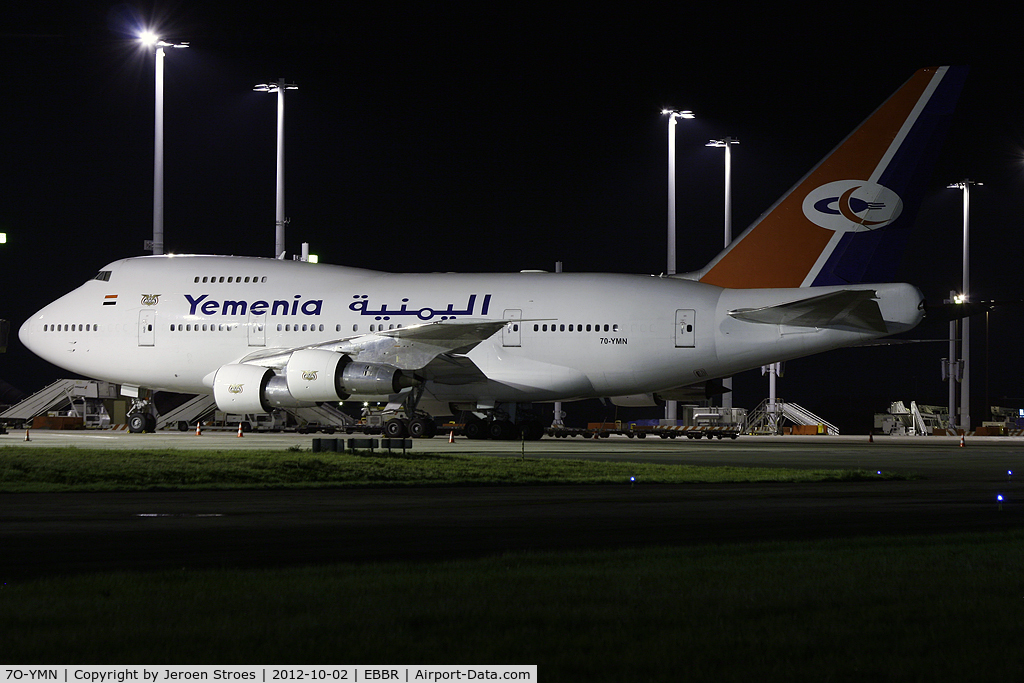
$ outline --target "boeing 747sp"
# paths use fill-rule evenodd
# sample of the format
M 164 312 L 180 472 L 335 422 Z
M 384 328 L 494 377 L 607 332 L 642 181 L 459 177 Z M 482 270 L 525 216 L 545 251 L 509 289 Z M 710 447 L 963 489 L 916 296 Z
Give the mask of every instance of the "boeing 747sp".
M 923 68 L 724 251 L 698 272 L 667 277 L 589 273 L 397 274 L 321 264 L 231 256 L 156 256 L 121 259 L 103 267 L 96 277 L 36 313 L 19 329 L 21 342 L 45 360 L 80 375 L 119 383 L 130 396 L 144 388 L 213 395 L 221 410 L 247 414 L 349 399 L 384 401 L 405 413 L 385 425 L 389 435 L 431 436 L 434 416 L 464 411 L 474 415 L 466 430 L 478 436 L 539 438 L 543 429 L 523 404 L 602 397 L 651 402 L 691 386 L 767 364 L 847 346 L 912 329 L 924 316 L 922 292 L 910 284 L 889 284 L 965 77 L 964 68 Z

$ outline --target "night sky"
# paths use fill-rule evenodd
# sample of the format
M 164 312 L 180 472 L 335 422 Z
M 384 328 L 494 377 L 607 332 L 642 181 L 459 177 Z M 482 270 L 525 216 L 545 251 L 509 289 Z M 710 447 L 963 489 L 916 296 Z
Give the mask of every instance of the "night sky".
M 389 271 L 510 271 L 551 268 L 560 259 L 566 271 L 661 273 L 666 269 L 666 106 L 692 109 L 699 118 L 677 126 L 679 272 L 700 268 L 722 248 L 723 154 L 703 143 L 730 135 L 742 141 L 733 151 L 734 234 L 738 234 L 922 65 L 968 64 L 972 70 L 898 279 L 918 285 L 931 300 L 960 287 L 961 193 L 944 187 L 967 176 L 986 183 L 972 192 L 972 298 L 1020 298 L 1020 232 L 1024 219 L 1024 89 L 1021 85 L 1022 42 L 991 17 L 973 17 L 929 7 L 928 17 L 850 10 L 791 11 L 714 4 L 714 11 L 554 5 L 534 10 L 511 4 L 421 3 L 410 8 L 391 3 L 246 3 L 244 11 L 205 3 L 128 4 L 43 2 L 6 9 L 0 22 L 4 75 L 0 231 L 9 235 L 0 249 L 0 317 L 12 321 L 12 344 L 0 360 L 0 378 L 29 393 L 66 374 L 34 357 L 16 341 L 16 329 L 33 311 L 77 286 L 113 259 L 141 254 L 152 233 L 153 57 L 134 40 L 140 25 L 153 25 L 169 40 L 192 42 L 188 50 L 170 50 L 165 62 L 165 251 L 269 256 L 273 253 L 276 95 L 252 92 L 254 84 L 283 77 L 300 85 L 286 103 L 286 209 L 290 253 L 307 241 L 321 261 Z M 944 343 L 844 350 L 788 363 L 778 395 L 812 409 L 845 431 L 866 431 L 891 400 L 945 405 L 947 388 L 938 374 Z M 1022 312 L 1003 308 L 990 314 L 988 391 L 993 404 L 1024 407 L 1023 367 L 1016 339 Z M 973 322 L 972 418 L 979 424 L 985 407 L 985 318 Z M 767 393 L 767 380 L 750 371 L 736 379 L 735 405 L 752 409 Z M 948 327 L 925 323 L 911 338 L 943 338 Z

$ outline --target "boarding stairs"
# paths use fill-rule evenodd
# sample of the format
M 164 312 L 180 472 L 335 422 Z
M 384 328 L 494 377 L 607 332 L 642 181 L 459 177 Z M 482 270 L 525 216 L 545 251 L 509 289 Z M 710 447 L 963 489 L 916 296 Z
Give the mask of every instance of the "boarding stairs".
M 888 431 L 883 430 L 884 433 L 901 435 L 924 436 L 931 434 L 938 430 L 950 428 L 948 422 L 948 408 L 918 404 L 915 400 L 911 402 L 909 409 L 901 399 L 900 401 L 891 402 L 888 414 L 890 418 Z M 878 420 L 876 416 L 876 428 L 878 428 Z
M 158 417 L 156 426 L 157 430 L 177 427 L 180 431 L 183 423 L 186 431 L 190 425 L 194 425 L 202 418 L 215 409 L 216 405 L 213 395 L 200 394 L 192 397 L 177 407 Z
M 0 422 L 22 423 L 27 422 L 35 417 L 52 411 L 67 410 L 73 415 L 81 417 L 88 426 L 99 426 L 106 413 L 100 400 L 106 398 L 117 398 L 117 385 L 101 381 L 74 379 L 62 379 L 56 381 L 0 414 Z
M 784 420 L 795 425 L 822 426 L 826 433 L 833 436 L 839 435 L 838 428 L 800 405 L 777 398 L 774 404 L 774 412 L 770 400 L 766 399 L 748 414 L 745 432 L 749 434 L 777 434 L 782 432 Z
M 312 407 L 294 408 L 288 408 L 287 412 L 297 418 L 301 423 L 310 424 L 310 423 L 340 429 L 354 425 L 356 420 L 331 404 L 325 402 Z

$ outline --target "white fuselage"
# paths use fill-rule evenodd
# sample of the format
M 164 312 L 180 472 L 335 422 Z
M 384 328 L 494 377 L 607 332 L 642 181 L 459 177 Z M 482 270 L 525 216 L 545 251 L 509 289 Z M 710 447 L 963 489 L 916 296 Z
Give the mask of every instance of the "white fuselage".
M 238 257 L 169 256 L 124 259 L 106 266 L 99 276 L 35 313 L 21 328 L 20 339 L 35 353 L 54 364 L 84 376 L 132 386 L 191 393 L 208 393 L 216 370 L 261 350 L 288 350 L 391 329 L 453 319 L 509 320 L 506 326 L 464 354 L 487 378 L 467 383 L 438 376 L 426 383 L 425 392 L 439 401 L 516 402 L 547 401 L 653 393 L 729 375 L 768 363 L 807 355 L 908 329 L 920 322 L 920 292 L 908 285 L 857 285 L 852 288 L 876 290 L 888 330 L 884 333 L 760 324 L 733 319 L 727 311 L 765 306 L 807 297 L 807 289 L 732 290 L 675 278 L 614 274 L 558 273 L 470 274 L 393 274 L 321 264 Z

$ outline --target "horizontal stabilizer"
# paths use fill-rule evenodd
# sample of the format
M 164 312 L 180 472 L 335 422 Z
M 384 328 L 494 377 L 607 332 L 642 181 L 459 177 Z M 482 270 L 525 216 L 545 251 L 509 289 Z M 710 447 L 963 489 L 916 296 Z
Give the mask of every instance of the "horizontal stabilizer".
M 842 290 L 791 302 L 758 308 L 731 309 L 727 314 L 735 319 L 755 323 L 784 325 L 800 327 L 851 329 L 861 331 L 886 333 L 887 329 L 877 302 L 878 296 L 874 290 Z

